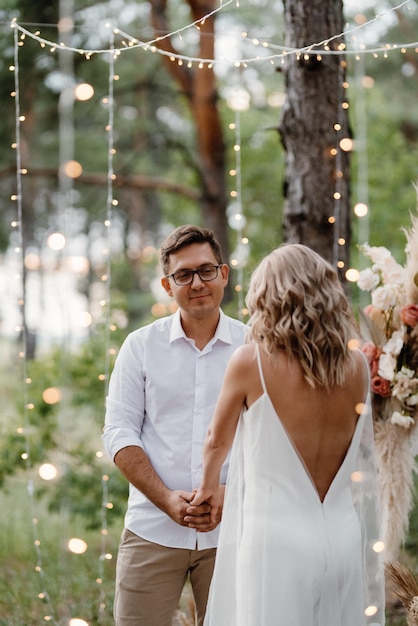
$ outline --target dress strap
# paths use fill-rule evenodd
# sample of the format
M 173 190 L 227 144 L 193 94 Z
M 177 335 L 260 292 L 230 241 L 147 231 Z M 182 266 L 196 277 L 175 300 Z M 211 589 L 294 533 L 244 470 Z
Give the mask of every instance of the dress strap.
M 259 345 L 257 342 L 256 346 L 256 350 L 258 367 L 260 379 L 264 393 L 267 394 L 267 391 L 264 378 L 262 366 L 260 352 Z

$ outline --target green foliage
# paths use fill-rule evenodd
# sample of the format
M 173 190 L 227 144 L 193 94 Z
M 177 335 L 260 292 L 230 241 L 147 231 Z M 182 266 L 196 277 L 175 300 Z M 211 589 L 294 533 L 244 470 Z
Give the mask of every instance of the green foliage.
M 401 264 L 404 260 L 405 237 L 401 228 L 410 226 L 410 214 L 415 212 L 417 204 L 416 192 L 414 188 L 417 174 L 416 167 L 418 156 L 418 142 L 409 140 L 402 130 L 396 117 L 390 114 L 388 107 L 382 107 L 383 93 L 379 87 L 375 87 L 369 99 L 369 132 L 368 149 L 369 161 L 373 166 L 370 170 L 369 187 L 370 209 L 370 245 L 383 245 L 389 248 Z
M 359 86 L 354 65 L 356 61 L 351 57 L 351 70 L 349 96 L 351 103 L 352 124 L 355 141 L 360 145 L 365 142 L 367 157 L 370 230 L 369 244 L 387 246 L 401 264 L 404 260 L 405 238 L 401 228 L 410 225 L 410 212 L 415 213 L 417 205 L 415 185 L 417 179 L 418 137 L 418 116 L 415 104 L 418 94 L 416 51 L 406 50 L 403 54 L 397 45 L 396 51 L 386 55 L 365 55 L 365 71 L 368 87 Z M 388 23 L 387 31 L 380 34 L 380 41 L 399 43 L 413 40 L 418 18 L 416 11 L 410 11 L 406 17 L 402 10 L 397 15 L 398 19 Z M 363 121 L 368 137 L 360 137 L 357 123 L 356 108 L 361 97 L 364 101 L 367 119 Z M 358 156 L 355 150 L 353 157 L 353 198 L 356 202 Z M 358 223 L 354 220 L 353 259 L 359 259 L 355 248 Z M 374 17 L 374 10 L 368 17 Z
M 26 470 L 32 473 L 41 463 L 52 462 L 58 467 L 58 476 L 52 484 L 39 487 L 39 495 L 44 494 L 52 511 L 66 510 L 84 517 L 88 528 L 96 528 L 101 524 L 103 515 L 103 491 L 102 476 L 107 474 L 106 487 L 111 494 L 112 508 L 107 511 L 109 523 L 120 517 L 126 507 L 127 483 L 107 458 L 97 454 L 101 449 L 100 435 L 104 417 L 105 383 L 101 375 L 104 370 L 106 341 L 103 334 L 97 334 L 73 354 L 58 348 L 27 364 L 27 403 L 18 390 L 24 383 L 22 378 L 7 383 L 14 386 L 14 417 L 9 424 L 3 424 L 0 445 L 0 486 L 8 487 L 7 479 Z M 50 388 L 60 389 L 62 396 L 61 402 L 50 404 L 44 400 L 44 391 Z M 107 367 L 109 372 L 113 366 L 114 355 L 110 355 Z M 26 463 L 21 459 L 24 453 L 30 455 Z M 17 432 L 17 425 L 23 428 Z
M 103 467 L 92 453 L 88 454 L 81 445 L 71 450 L 71 459 L 77 459 L 77 465 L 71 464 L 61 479 L 51 486 L 45 487 L 39 491 L 40 495 L 44 495 L 47 499 L 49 511 L 57 513 L 63 510 L 72 515 L 77 515 L 82 518 L 87 529 L 91 530 L 101 528 L 105 514 L 106 525 L 111 526 L 115 521 L 119 523 L 126 509 L 128 493 L 128 484 L 118 470 L 111 468 L 108 473 L 107 488 L 109 495 L 109 502 L 104 502 L 102 482 Z
M 15 374 L 20 375 L 14 383 L 8 379 L 8 385 L 14 385 L 14 395 L 7 407 L 10 418 L 6 429 L 6 425 L 2 423 L 3 435 L 0 441 L 0 487 L 4 482 L 6 477 L 25 467 L 24 455 L 29 453 L 32 463 L 36 464 L 43 460 L 47 451 L 57 448 L 58 443 L 56 438 L 57 418 L 57 406 L 48 404 L 43 399 L 42 395 L 45 389 L 56 384 L 57 361 L 55 353 L 45 363 L 33 362 L 28 365 L 26 383 L 23 379 L 22 374 L 17 365 L 14 369 Z M 23 394 L 17 390 L 25 385 Z M 14 402 L 14 411 L 10 404 Z
M 106 355 L 106 348 L 111 351 L 111 345 L 107 346 L 107 339 L 103 329 L 96 333 L 74 353 L 66 356 L 66 362 L 65 366 L 67 383 L 71 394 L 70 403 L 76 408 L 87 407 L 89 412 L 98 424 L 102 424 L 105 401 L 105 377 L 111 371 L 114 360 L 111 354 Z

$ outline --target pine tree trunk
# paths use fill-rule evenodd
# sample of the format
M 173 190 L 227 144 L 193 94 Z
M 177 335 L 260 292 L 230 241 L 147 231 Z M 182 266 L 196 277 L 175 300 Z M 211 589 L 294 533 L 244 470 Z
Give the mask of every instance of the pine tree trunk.
M 166 55 L 163 59 L 171 75 L 177 82 L 186 98 L 195 123 L 196 135 L 197 158 L 201 187 L 200 203 L 204 225 L 214 230 L 221 245 L 225 262 L 229 261 L 228 223 L 226 211 L 228 199 L 225 172 L 226 164 L 225 147 L 221 117 L 218 105 L 217 80 L 213 67 L 206 64 L 198 68 L 195 63 L 193 67 L 173 62 Z M 199 49 L 196 56 L 205 59 L 214 59 L 215 25 L 215 15 L 210 15 L 199 26 Z M 156 34 L 160 35 L 170 31 L 167 12 L 167 0 L 150 0 L 152 21 Z M 201 19 L 216 8 L 216 1 L 186 0 L 191 12 L 193 23 Z M 175 53 L 173 42 L 167 37 L 155 42 L 159 48 Z
M 327 54 L 323 42 L 343 31 L 343 11 L 342 0 L 284 0 L 285 42 L 287 47 L 300 49 L 315 43 L 320 44 L 312 48 L 316 54 L 287 54 L 283 68 L 286 85 L 286 99 L 279 128 L 281 139 L 285 149 L 286 169 L 284 186 L 285 200 L 283 215 L 283 235 L 285 241 L 303 243 L 314 249 L 334 265 L 348 267 L 350 238 L 349 182 L 349 153 L 341 150 L 339 141 L 350 136 L 346 103 L 345 74 L 345 61 L 343 55 Z M 327 44 L 331 50 L 336 50 L 343 42 L 343 37 L 331 41 Z M 335 197 L 336 192 L 341 194 L 341 199 Z

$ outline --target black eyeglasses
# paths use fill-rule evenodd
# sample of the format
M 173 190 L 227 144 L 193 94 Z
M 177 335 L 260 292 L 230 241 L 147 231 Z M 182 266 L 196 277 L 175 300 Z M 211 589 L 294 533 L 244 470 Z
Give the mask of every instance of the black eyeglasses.
M 219 268 L 223 265 L 210 265 L 197 270 L 181 270 L 172 274 L 164 276 L 167 278 L 173 278 L 174 282 L 179 286 L 184 286 L 193 283 L 194 275 L 197 274 L 202 282 L 208 282 L 213 280 L 217 278 Z

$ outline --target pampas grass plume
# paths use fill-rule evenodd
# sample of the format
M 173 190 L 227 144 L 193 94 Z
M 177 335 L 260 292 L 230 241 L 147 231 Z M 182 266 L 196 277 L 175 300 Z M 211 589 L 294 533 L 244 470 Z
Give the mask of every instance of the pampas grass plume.
M 417 602 L 418 596 L 418 579 L 416 574 L 407 567 L 398 561 L 394 562 L 387 562 L 385 565 L 385 571 L 392 584 L 392 588 L 394 592 L 399 598 L 408 612 L 408 624 L 411 626 L 418 626 Z

